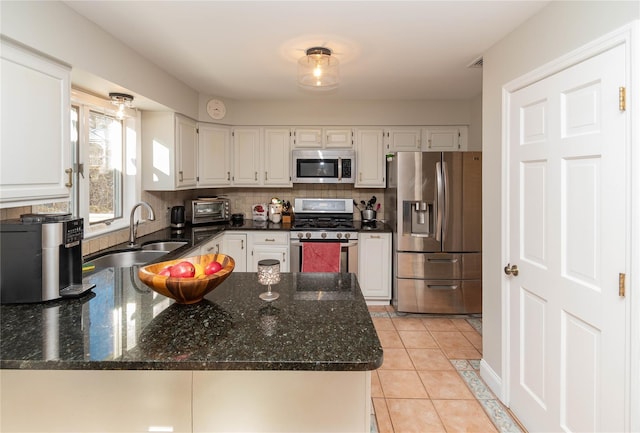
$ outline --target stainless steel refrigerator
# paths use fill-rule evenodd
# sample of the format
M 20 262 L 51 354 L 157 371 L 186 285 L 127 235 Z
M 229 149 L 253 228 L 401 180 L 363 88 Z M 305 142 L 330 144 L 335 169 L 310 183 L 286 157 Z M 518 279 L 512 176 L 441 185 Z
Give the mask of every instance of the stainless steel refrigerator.
M 393 230 L 393 302 L 399 312 L 455 314 L 482 313 L 482 239 L 481 152 L 398 152 L 387 164 L 387 188 L 385 192 L 385 205 L 387 219 Z

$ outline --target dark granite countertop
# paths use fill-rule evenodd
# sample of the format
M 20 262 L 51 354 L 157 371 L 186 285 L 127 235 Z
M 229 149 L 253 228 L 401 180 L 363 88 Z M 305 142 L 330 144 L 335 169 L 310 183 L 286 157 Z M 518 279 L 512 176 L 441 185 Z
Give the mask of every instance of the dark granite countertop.
M 222 223 L 202 225 L 192 225 L 188 224 L 185 228 L 177 230 L 169 227 L 137 238 L 136 245 L 143 245 L 147 243 L 160 241 L 183 240 L 187 241 L 186 245 L 177 249 L 162 257 L 161 261 L 170 260 L 181 256 L 190 249 L 206 241 L 212 237 L 224 231 L 261 231 L 265 230 L 274 231 L 291 231 L 291 224 L 272 223 L 268 221 L 257 221 L 245 219 L 243 223 L 239 224 L 229 223 Z M 369 232 L 391 232 L 388 225 L 379 221 L 371 223 L 364 223 L 360 221 L 354 221 L 354 225 L 357 231 L 364 233 Z M 83 260 L 86 262 L 100 256 L 117 250 L 120 251 L 131 249 L 126 242 L 88 255 Z
M 137 266 L 127 268 L 107 268 L 85 278 L 97 286 L 83 297 L 38 304 L 0 305 L 0 368 L 10 369 L 165 370 L 283 370 L 360 371 L 377 369 L 382 363 L 382 348 L 354 274 L 283 273 L 281 282 L 272 288 L 281 294 L 275 302 L 267 303 L 257 296 L 266 289 L 258 283 L 256 273 L 234 273 L 200 303 L 188 306 L 180 305 L 146 287 L 137 277 Z

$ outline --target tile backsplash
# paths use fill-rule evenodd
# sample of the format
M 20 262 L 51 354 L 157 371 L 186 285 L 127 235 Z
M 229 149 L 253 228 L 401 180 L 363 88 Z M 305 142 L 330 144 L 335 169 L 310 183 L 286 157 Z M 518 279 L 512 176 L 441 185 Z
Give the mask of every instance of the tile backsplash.
M 138 227 L 138 236 L 145 235 L 169 226 L 170 222 L 169 211 L 172 206 L 183 205 L 185 200 L 205 196 L 222 196 L 230 198 L 231 213 L 243 213 L 246 218 L 250 218 L 252 205 L 258 203 L 269 203 L 273 197 L 289 201 L 293 204 L 294 198 L 353 198 L 358 204 L 361 200 L 368 201 L 375 195 L 381 207 L 377 215 L 378 220 L 385 220 L 384 189 L 376 188 L 367 189 L 355 188 L 351 185 L 307 184 L 298 184 L 291 188 L 240 188 L 206 189 L 179 191 L 143 191 L 142 200 L 149 202 L 156 214 L 156 221 L 148 221 Z M 123 229 L 107 234 L 91 238 L 86 238 L 83 242 L 83 255 L 91 254 L 110 247 L 127 241 L 129 236 L 128 229 Z M 0 220 L 17 218 L 22 214 L 32 212 L 30 205 L 25 207 L 8 208 L 0 210 Z M 360 213 L 356 211 L 353 219 L 360 220 Z M 124 214 L 129 218 L 129 210 Z

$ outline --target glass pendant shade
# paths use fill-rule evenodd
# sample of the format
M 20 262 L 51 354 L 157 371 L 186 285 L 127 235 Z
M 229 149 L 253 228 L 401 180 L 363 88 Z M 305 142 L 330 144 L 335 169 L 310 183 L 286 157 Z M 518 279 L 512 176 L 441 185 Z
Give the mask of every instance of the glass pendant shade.
M 298 82 L 300 86 L 310 89 L 327 90 L 336 88 L 339 83 L 339 61 L 335 58 L 331 56 L 331 49 L 320 47 L 315 47 L 307 50 L 305 56 L 299 59 L 298 64 Z

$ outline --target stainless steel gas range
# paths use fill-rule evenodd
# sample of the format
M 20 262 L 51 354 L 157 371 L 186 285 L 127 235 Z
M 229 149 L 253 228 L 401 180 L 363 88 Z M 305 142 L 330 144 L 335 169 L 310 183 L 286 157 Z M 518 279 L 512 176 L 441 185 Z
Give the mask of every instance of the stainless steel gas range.
M 326 243 L 339 244 L 340 264 L 339 271 L 357 274 L 358 262 L 357 246 L 358 238 L 358 231 L 354 224 L 353 216 L 354 208 L 352 199 L 322 198 L 295 198 L 294 204 L 295 217 L 290 234 L 291 239 L 290 244 L 291 272 L 303 272 L 303 248 L 306 243 Z

